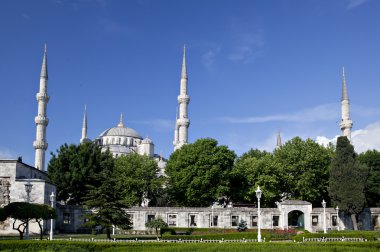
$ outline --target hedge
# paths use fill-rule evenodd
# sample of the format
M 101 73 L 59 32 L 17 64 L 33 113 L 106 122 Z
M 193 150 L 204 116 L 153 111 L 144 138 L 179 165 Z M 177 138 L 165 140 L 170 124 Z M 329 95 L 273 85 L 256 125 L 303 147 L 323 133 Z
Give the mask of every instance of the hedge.
M 300 251 L 321 252 L 333 251 L 338 252 L 376 252 L 380 250 L 380 242 L 368 242 L 346 243 L 342 242 L 336 243 L 224 243 L 208 244 L 204 243 L 200 244 L 170 243 L 116 243 L 92 242 L 46 241 L 30 241 L 0 241 L 0 250 L 13 251 L 28 251 L 32 252 L 37 251 L 77 252 L 88 251 L 92 252 L 103 251 L 189 251 L 213 251 L 217 252 L 232 251 L 259 251 L 264 252 L 271 251 L 296 252 Z

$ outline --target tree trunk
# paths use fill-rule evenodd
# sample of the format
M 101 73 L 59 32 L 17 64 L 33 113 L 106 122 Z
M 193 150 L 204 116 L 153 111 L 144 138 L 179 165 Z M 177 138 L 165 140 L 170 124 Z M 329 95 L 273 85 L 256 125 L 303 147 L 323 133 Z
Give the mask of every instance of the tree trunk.
M 43 238 L 43 229 L 41 223 L 41 221 L 37 219 L 36 220 L 37 224 L 38 223 L 40 230 L 40 240 L 44 239 Z
M 110 227 L 107 227 L 106 229 L 107 239 L 110 240 L 111 238 L 111 234 Z
M 157 239 L 158 237 L 158 228 L 155 228 L 156 234 Z
M 351 218 L 354 230 L 358 230 L 357 222 L 356 217 L 356 215 L 355 214 L 351 214 Z
M 25 230 L 25 226 L 23 231 L 22 229 L 21 231 L 20 227 L 25 223 L 20 224 L 16 229 L 15 224 L 17 220 L 16 218 L 13 223 L 13 230 L 17 230 L 19 233 L 20 240 L 23 240 L 23 234 Z

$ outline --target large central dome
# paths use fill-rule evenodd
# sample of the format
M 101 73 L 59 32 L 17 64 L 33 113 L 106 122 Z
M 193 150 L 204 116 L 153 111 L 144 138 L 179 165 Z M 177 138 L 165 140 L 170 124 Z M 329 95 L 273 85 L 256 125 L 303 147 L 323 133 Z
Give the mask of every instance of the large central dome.
M 117 127 L 113 127 L 106 130 L 100 134 L 100 137 L 109 136 L 115 136 L 126 137 L 130 137 L 142 139 L 138 132 L 131 128 L 123 126 L 119 126 Z

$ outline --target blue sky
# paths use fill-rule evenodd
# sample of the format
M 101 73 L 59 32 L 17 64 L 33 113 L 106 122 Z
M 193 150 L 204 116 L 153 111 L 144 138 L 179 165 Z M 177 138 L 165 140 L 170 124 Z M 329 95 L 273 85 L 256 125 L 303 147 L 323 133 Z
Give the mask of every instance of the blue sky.
M 168 157 L 172 151 L 173 131 L 179 86 L 183 44 L 187 45 L 187 58 L 190 97 L 189 114 L 191 122 L 189 133 L 190 143 L 201 137 L 212 137 L 240 154 L 253 148 L 270 150 L 274 148 L 276 131 L 280 128 L 284 142 L 295 136 L 307 137 L 325 142 L 339 134 L 339 129 L 342 65 L 346 67 L 347 78 L 354 128 L 353 141 L 358 152 L 368 148 L 380 148 L 380 106 L 379 102 L 380 38 L 380 1 L 372 0 L 251 0 L 243 1 L 211 0 L 205 1 L 157 0 L 62 0 L 10 1 L 2 0 L 0 4 L 0 71 L 1 94 L 0 107 L 2 118 L 0 126 L 0 158 L 23 156 L 25 163 L 34 164 L 34 151 L 32 145 L 35 135 L 34 118 L 38 112 L 35 97 L 38 89 L 44 42 L 48 44 L 49 94 L 51 98 L 47 109 L 50 122 L 47 129 L 48 153 L 57 149 L 62 143 L 78 143 L 80 138 L 84 105 L 88 108 L 89 137 L 93 139 L 106 129 L 117 125 L 121 111 L 124 116 L 124 124 L 153 139 L 156 152 Z

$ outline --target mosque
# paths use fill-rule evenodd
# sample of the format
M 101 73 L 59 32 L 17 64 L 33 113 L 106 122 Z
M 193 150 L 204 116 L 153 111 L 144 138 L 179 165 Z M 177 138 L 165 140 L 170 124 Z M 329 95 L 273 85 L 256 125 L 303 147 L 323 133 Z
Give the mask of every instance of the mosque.
M 126 210 L 131 217 L 133 228 L 136 232 L 146 230 L 145 223 L 149 220 L 160 217 L 172 227 L 233 228 L 237 226 L 240 220 L 246 220 L 249 228 L 257 228 L 260 224 L 263 229 L 286 229 L 291 225 L 288 216 L 295 211 L 300 213 L 303 217 L 302 223 L 305 229 L 311 232 L 319 231 L 326 228 L 334 230 L 350 228 L 349 217 L 333 208 L 313 208 L 310 202 L 295 200 L 286 200 L 278 204 L 276 208 L 263 208 L 260 213 L 257 208 L 233 206 L 233 203 L 226 206 L 214 205 L 210 207 L 192 207 L 188 208 L 176 207 L 141 207 L 137 206 Z M 38 107 L 38 112 L 35 118 L 36 130 L 36 140 L 32 143 L 35 150 L 35 162 L 34 166 L 27 165 L 20 160 L 0 160 L 0 206 L 29 199 L 32 203 L 51 204 L 50 199 L 51 195 L 56 195 L 56 187 L 49 180 L 45 168 L 45 152 L 48 146 L 46 135 L 46 131 L 49 121 L 46 110 L 50 98 L 47 91 L 48 83 L 47 52 L 45 47 L 40 77 L 39 91 L 36 96 Z M 114 157 L 135 153 L 145 155 L 157 161 L 159 167 L 158 176 L 165 176 L 165 170 L 166 160 L 159 155 L 155 154 L 153 141 L 148 138 L 144 138 L 135 130 L 124 125 L 121 114 L 119 124 L 104 131 L 96 138 L 92 140 L 87 137 L 87 112 L 85 107 L 83 122 L 81 143 L 92 141 L 99 145 L 103 151 L 109 149 Z M 188 115 L 188 107 L 190 100 L 187 90 L 188 82 L 186 63 L 186 49 L 184 48 L 178 100 L 179 109 L 176 116 L 173 145 L 175 151 L 188 143 L 188 130 L 190 123 Z M 85 221 L 83 217 L 86 212 L 81 206 L 69 206 L 56 202 L 55 206 L 57 210 L 58 217 L 54 224 L 54 229 L 63 232 L 78 232 Z M 342 135 L 351 139 L 351 129 L 353 124 L 350 118 L 350 109 L 344 67 L 343 69 L 342 94 L 341 104 L 342 116 L 340 124 Z M 7 234 L 17 232 L 12 229 L 13 221 L 9 219 L 0 224 L 0 234 Z M 375 219 L 376 226 L 380 227 L 380 208 L 370 208 L 370 217 Z M 40 232 L 37 223 L 31 222 L 29 232 L 36 233 Z M 43 223 L 44 230 L 49 230 L 50 220 Z M 278 132 L 277 148 L 281 147 L 281 138 Z M 30 194 L 26 195 L 26 184 L 31 186 Z M 363 215 L 364 219 L 369 217 Z

